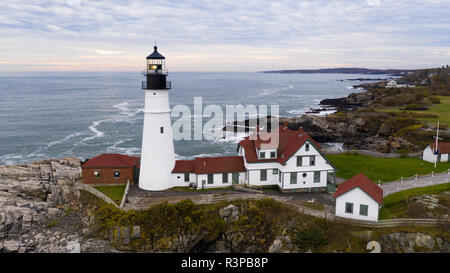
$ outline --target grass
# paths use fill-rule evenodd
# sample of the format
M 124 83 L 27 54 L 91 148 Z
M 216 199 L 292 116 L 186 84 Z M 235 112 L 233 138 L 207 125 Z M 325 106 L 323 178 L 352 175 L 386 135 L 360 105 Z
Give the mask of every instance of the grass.
M 125 189 L 126 186 L 124 185 L 117 185 L 113 186 L 101 186 L 93 187 L 106 195 L 117 204 L 119 205 L 122 199 Z
M 345 153 L 341 154 L 331 154 L 326 156 L 334 165 L 337 169 L 336 176 L 347 179 L 361 173 L 365 174 L 370 179 L 376 183 L 379 179 L 382 182 L 388 182 L 397 180 L 403 177 L 410 177 L 416 174 L 422 175 L 431 173 L 432 171 L 440 173 L 450 169 L 450 162 L 444 162 L 438 163 L 436 168 L 434 168 L 434 164 L 417 158 L 380 158 L 363 155 L 357 155 Z
M 437 115 L 439 118 L 418 118 L 416 119 L 435 123 L 439 120 L 441 125 L 445 124 L 450 126 L 450 96 L 436 96 L 442 101 L 438 104 L 434 104 L 428 107 L 430 109 L 424 111 L 406 110 L 401 110 L 397 107 L 393 107 L 387 108 L 377 109 L 377 111 L 384 112 L 400 112 L 426 114 L 430 114 Z
M 398 192 L 387 196 L 383 199 L 383 206 L 380 212 L 380 219 L 388 219 L 395 218 L 403 214 L 406 210 L 408 205 L 407 202 L 408 199 L 414 196 L 418 196 L 428 194 L 438 194 L 442 192 L 450 190 L 450 183 L 445 184 L 441 184 L 433 186 L 418 188 L 411 189 L 403 191 Z

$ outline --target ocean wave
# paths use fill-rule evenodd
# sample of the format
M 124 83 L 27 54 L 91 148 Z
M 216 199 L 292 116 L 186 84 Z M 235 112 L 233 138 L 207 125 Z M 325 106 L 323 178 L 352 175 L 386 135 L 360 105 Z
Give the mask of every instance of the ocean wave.
M 75 137 L 79 136 L 83 134 L 82 132 L 76 132 L 78 133 L 74 133 L 67 136 L 60 140 L 55 141 L 51 142 L 48 145 L 47 143 L 47 148 L 49 148 L 55 145 L 57 145 L 69 140 L 70 139 L 74 137 Z
M 94 135 L 89 137 L 87 137 L 80 141 L 80 144 L 85 142 L 89 140 L 97 138 L 102 137 L 106 134 L 105 133 L 97 129 L 97 125 L 98 126 L 103 122 L 105 122 L 105 120 L 101 120 L 99 121 L 94 121 L 91 126 L 88 127 L 89 130 L 94 133 Z
M 292 89 L 293 89 L 294 86 L 293 85 L 289 85 L 287 86 L 275 88 L 263 89 L 263 92 L 258 95 L 260 96 L 264 96 L 271 95 L 278 92 L 287 90 Z

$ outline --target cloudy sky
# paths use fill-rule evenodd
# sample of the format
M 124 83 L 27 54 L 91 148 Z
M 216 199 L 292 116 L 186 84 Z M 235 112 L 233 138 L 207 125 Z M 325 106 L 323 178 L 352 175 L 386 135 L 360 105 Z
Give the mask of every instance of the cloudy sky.
M 0 71 L 71 70 L 142 70 L 147 55 L 151 53 L 155 38 L 161 53 L 168 58 L 168 66 L 171 71 L 255 71 L 275 69 L 295 69 L 341 67 L 393 68 L 420 68 L 435 67 L 450 63 L 450 0 L 398 0 L 394 1 L 380 0 L 313 0 L 309 1 L 291 0 L 262 1 L 246 0 L 194 0 L 190 1 L 174 0 L 155 1 L 77 0 L 0 0 Z

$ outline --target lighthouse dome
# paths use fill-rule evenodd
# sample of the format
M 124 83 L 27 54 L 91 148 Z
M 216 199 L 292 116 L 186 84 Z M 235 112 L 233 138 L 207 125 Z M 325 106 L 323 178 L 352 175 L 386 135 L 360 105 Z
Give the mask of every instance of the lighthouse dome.
M 154 52 L 145 58 L 148 59 L 164 59 L 166 58 L 157 51 L 157 46 L 154 46 Z

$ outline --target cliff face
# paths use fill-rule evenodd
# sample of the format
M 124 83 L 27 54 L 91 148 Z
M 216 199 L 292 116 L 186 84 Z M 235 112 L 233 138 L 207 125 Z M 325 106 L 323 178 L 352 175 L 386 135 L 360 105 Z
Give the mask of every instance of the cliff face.
M 50 159 L 37 161 L 31 164 L 12 166 L 0 166 L 0 252 L 68 252 L 81 250 L 82 227 L 79 226 L 81 218 L 76 213 L 72 213 L 79 197 L 79 191 L 73 189 L 73 185 L 80 177 L 80 161 L 76 158 L 64 158 L 62 159 Z

